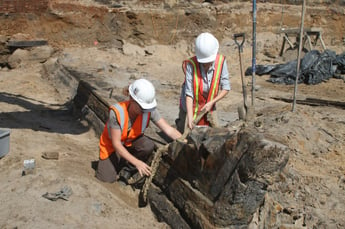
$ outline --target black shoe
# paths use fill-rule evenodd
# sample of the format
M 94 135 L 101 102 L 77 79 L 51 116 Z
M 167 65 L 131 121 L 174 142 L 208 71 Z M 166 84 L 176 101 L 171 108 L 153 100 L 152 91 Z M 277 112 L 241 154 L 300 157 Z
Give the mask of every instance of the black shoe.
M 128 180 L 128 184 L 132 186 L 135 189 L 141 189 L 145 182 L 146 176 L 141 176 L 138 171 L 137 173 L 136 173 Z
M 130 179 L 131 175 L 131 174 L 126 168 L 122 168 L 124 169 L 121 169 L 119 173 L 119 177 L 118 181 L 123 184 L 128 185 L 128 180 Z

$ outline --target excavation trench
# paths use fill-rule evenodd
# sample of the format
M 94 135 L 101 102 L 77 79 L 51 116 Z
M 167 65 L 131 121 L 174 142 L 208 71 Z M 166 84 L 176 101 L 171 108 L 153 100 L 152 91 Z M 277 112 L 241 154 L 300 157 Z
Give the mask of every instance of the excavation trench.
M 254 128 L 248 126 L 236 129 L 200 127 L 194 128 L 187 138 L 187 143 L 178 141 L 170 143 L 167 151 L 163 153 L 151 185 L 148 190 L 147 198 L 152 210 L 160 221 L 164 221 L 173 228 L 207 228 L 237 226 L 246 227 L 254 223 L 255 215 L 264 204 L 268 186 L 275 180 L 279 179 L 280 174 L 288 161 L 289 149 L 283 145 L 265 138 Z M 107 101 L 97 94 L 90 84 L 84 81 L 79 81 L 76 94 L 73 100 L 75 114 L 81 115 L 100 133 L 107 118 L 108 106 Z
M 164 221 L 173 228 L 200 228 L 247 227 L 251 224 L 256 223 L 257 214 L 269 215 L 269 210 L 263 210 L 268 186 L 280 178 L 280 173 L 288 162 L 289 154 L 289 148 L 279 143 L 264 137 L 260 132 L 257 126 L 252 126 L 249 122 L 234 128 L 220 128 L 198 127 L 192 130 L 187 137 L 187 142 L 173 141 L 162 155 L 151 184 L 148 189 L 147 198 L 152 210 L 159 220 Z M 45 62 L 45 69 L 49 78 L 54 82 L 61 92 L 70 94 L 72 108 L 74 115 L 88 121 L 98 135 L 100 136 L 108 117 L 109 104 L 125 99 L 121 95 L 119 88 L 111 88 L 108 82 L 109 76 L 102 77 L 79 70 L 79 62 L 74 63 L 67 53 L 64 58 L 58 59 L 53 63 Z M 148 136 L 156 140 L 158 135 L 156 130 L 150 128 L 147 132 Z M 123 78 L 117 77 L 117 83 L 122 82 L 126 83 L 130 77 L 125 74 L 121 74 Z M 259 223 L 265 225 L 264 220 Z
M 249 122 L 232 129 L 226 128 L 215 129 L 197 128 L 189 135 L 187 144 L 173 143 L 163 156 L 148 193 L 149 206 L 160 221 L 164 221 L 173 228 L 247 228 L 255 223 L 259 228 L 276 227 L 340 227 L 344 226 L 343 213 L 343 199 L 344 179 L 343 169 L 344 121 L 342 112 L 331 107 L 342 107 L 344 101 L 329 103 L 331 98 L 344 98 L 342 81 L 333 80 L 311 87 L 299 86 L 300 99 L 296 101 L 301 103 L 296 113 L 288 113 L 291 94 L 290 87 L 270 84 L 261 76 L 257 80 L 262 89 L 256 92 L 257 102 L 256 125 Z M 251 2 L 239 2 L 228 1 L 221 5 L 205 3 L 210 1 L 179 1 L 182 5 L 171 6 L 158 4 L 163 1 L 142 1 L 123 1 L 136 7 L 109 8 L 80 5 L 63 1 L 51 1 L 48 10 L 38 13 L 18 14 L 11 12 L 1 12 L 1 29 L 0 44 L 1 54 L 0 65 L 3 70 L 41 63 L 47 73 L 43 78 L 56 83 L 56 89 L 62 97 L 66 94 L 75 114 L 89 122 L 100 136 L 108 113 L 108 105 L 126 98 L 120 94 L 121 89 L 134 79 L 145 76 L 156 85 L 159 102 L 171 124 L 176 109 L 180 84 L 183 80 L 180 62 L 193 53 L 192 42 L 200 31 L 211 31 L 219 39 L 221 51 L 227 58 L 231 72 L 232 94 L 220 108 L 230 117 L 230 112 L 241 100 L 237 49 L 232 38 L 234 33 L 246 32 L 246 41 L 243 54 L 244 66 L 251 65 L 251 43 L 252 21 L 250 20 Z M 275 33 L 277 29 L 296 27 L 300 19 L 300 5 L 259 3 L 258 14 L 257 63 L 276 63 L 289 60 L 277 58 L 282 41 L 280 34 Z M 344 13 L 339 1 L 322 6 L 313 1 L 308 3 L 308 16 L 305 21 L 305 27 L 322 27 L 322 36 L 327 47 L 343 52 Z M 22 51 L 14 54 L 6 45 L 9 37 L 14 35 L 18 40 L 45 38 L 52 47 L 65 49 L 59 59 L 48 46 L 31 50 L 35 56 Z M 114 219 L 112 214 L 95 221 L 105 225 L 108 219 L 112 224 Z M 148 128 L 147 134 L 156 140 L 160 138 L 155 129 Z M 16 220 L 29 225 L 27 218 L 18 213 Z M 44 221 L 44 215 L 36 208 L 37 217 L 29 217 Z M 172 52 L 159 45 L 171 44 Z M 87 157 L 72 166 L 84 164 Z M 87 200 L 83 198 L 79 205 L 80 209 Z M 222 119 L 225 123 L 233 125 L 228 119 Z M 9 190 L 19 190 L 23 189 L 15 186 Z M 19 1 L 1 1 L 11 4 Z M 84 217 L 95 219 L 93 214 Z M 320 100 L 308 100 L 309 96 Z M 148 4 L 146 9 L 139 3 Z M 77 225 L 89 223 L 78 221 Z M 165 144 L 160 139 L 156 144 Z M 19 224 L 8 224 L 15 228 Z M 218 4 L 225 1 L 211 1 Z M 30 183 L 28 191 L 34 187 Z M 288 147 L 277 142 L 284 142 Z M 93 201 L 96 196 L 90 195 Z

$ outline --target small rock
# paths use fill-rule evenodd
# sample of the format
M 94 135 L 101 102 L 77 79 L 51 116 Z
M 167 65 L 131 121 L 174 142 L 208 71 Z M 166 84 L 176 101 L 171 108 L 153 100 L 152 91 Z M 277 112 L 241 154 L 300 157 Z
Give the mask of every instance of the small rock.
M 59 158 L 59 152 L 43 152 L 42 154 L 42 158 L 50 160 L 58 160 Z

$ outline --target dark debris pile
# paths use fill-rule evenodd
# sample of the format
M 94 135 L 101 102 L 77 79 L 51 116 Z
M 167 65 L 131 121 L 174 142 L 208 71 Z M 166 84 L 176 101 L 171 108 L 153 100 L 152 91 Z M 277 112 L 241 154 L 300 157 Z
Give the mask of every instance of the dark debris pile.
M 313 85 L 318 84 L 331 78 L 345 78 L 341 75 L 345 73 L 345 52 L 341 54 L 337 55 L 334 51 L 330 50 L 325 50 L 323 53 L 317 50 L 313 50 L 305 54 L 306 55 L 301 59 L 300 66 L 300 74 L 298 78 L 298 83 L 312 84 Z M 271 79 L 267 80 L 273 83 L 284 84 L 290 85 L 295 83 L 296 78 L 297 66 L 297 59 L 283 64 L 271 65 L 257 65 L 254 73 L 260 76 L 269 74 Z M 245 75 L 252 75 L 252 66 L 246 69 Z

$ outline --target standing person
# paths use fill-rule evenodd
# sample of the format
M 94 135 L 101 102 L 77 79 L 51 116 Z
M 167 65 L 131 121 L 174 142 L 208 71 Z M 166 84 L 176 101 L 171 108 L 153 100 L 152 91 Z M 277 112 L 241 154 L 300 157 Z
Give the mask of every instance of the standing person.
M 160 115 L 156 108 L 155 89 L 151 82 L 145 79 L 138 79 L 131 84 L 128 90 L 130 96 L 129 100 L 115 104 L 110 107 L 109 118 L 105 126 L 102 134 L 100 138 L 100 158 L 95 176 L 102 181 L 111 183 L 116 181 L 119 174 L 120 180 L 126 183 L 128 179 L 134 172 L 138 171 L 141 176 L 145 175 L 148 176 L 151 174 L 151 167 L 145 163 L 153 152 L 155 146 L 153 141 L 144 135 L 145 130 L 151 121 L 158 127 L 168 136 L 174 140 L 181 137 L 181 133 L 167 123 Z
M 182 86 L 180 101 L 179 117 L 175 120 L 177 128 L 182 134 L 187 127 L 191 129 L 193 128 L 193 121 L 197 116 L 200 111 L 205 110 L 208 112 L 196 125 L 218 126 L 218 119 L 215 111 L 216 107 L 216 103 L 227 95 L 231 88 L 230 85 L 229 75 L 225 58 L 223 55 L 218 54 L 219 44 L 217 39 L 211 34 L 206 32 L 200 34 L 195 41 L 195 56 L 188 59 L 183 62 L 182 67 L 185 74 L 185 80 Z

